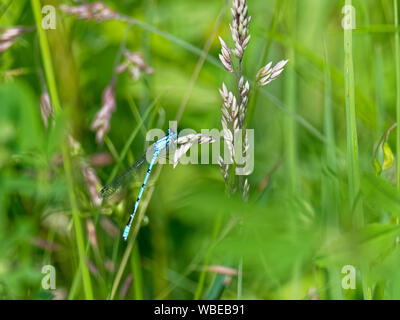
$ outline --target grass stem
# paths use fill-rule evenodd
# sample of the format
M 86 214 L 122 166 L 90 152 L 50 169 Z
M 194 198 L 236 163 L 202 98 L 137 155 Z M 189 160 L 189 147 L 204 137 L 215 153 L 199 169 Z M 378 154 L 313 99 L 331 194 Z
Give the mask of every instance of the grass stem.
M 352 218 L 352 222 L 353 228 L 358 229 L 362 228 L 364 224 L 364 219 L 362 206 L 360 198 L 358 197 L 360 190 L 359 145 L 358 144 L 357 121 L 355 97 L 355 78 L 354 71 L 353 48 L 353 33 L 352 28 L 355 21 L 351 21 L 350 25 L 345 26 L 344 31 L 345 77 L 345 94 L 346 116 L 346 125 L 347 129 L 346 133 L 347 139 L 347 172 L 349 187 L 349 193 L 350 207 L 353 213 Z M 371 296 L 371 288 L 367 285 L 368 271 L 368 266 L 364 264 L 361 268 L 362 273 L 362 283 L 364 299 L 369 299 Z M 352 0 L 346 0 L 345 5 L 350 8 L 352 7 Z
M 345 76 L 345 95 L 347 138 L 347 163 L 348 165 L 347 170 L 349 189 L 350 208 L 354 209 L 354 227 L 359 228 L 363 226 L 363 220 L 362 211 L 356 209 L 356 201 L 360 186 L 359 152 L 357 130 L 357 121 L 355 99 L 355 81 L 353 55 L 353 42 L 351 25 L 344 29 L 344 44 L 345 64 L 345 68 L 344 72 Z M 350 0 L 346 0 L 346 6 L 352 6 L 352 1 Z
M 399 25 L 398 16 L 398 0 L 393 0 L 394 8 L 394 13 L 395 35 L 394 39 L 395 41 L 395 55 L 396 89 L 396 122 L 400 124 L 400 55 L 399 31 L 398 29 Z M 397 130 L 397 135 L 396 144 L 397 148 L 396 152 L 397 162 L 396 160 L 397 170 L 397 188 L 400 192 L 400 134 L 400 130 Z
M 67 179 L 69 198 L 72 213 L 79 256 L 79 264 L 81 270 L 86 299 L 93 299 L 93 294 L 89 271 L 86 262 L 85 256 L 84 239 L 82 227 L 79 215 L 79 211 L 76 198 L 74 191 L 74 185 L 71 165 L 71 161 L 68 148 L 65 144 L 62 144 L 62 150 L 65 174 Z M 61 113 L 61 107 L 52 63 L 50 49 L 45 31 L 42 27 L 41 22 L 42 20 L 40 0 L 31 0 L 31 4 L 34 16 L 39 39 L 40 50 L 44 67 L 45 75 L 52 103 L 56 113 Z

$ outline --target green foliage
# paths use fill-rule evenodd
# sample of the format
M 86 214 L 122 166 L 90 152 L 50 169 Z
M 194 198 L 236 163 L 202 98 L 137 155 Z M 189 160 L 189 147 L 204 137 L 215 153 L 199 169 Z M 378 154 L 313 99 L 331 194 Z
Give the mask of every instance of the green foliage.
M 353 298 L 400 299 L 399 247 L 400 198 L 395 170 L 399 152 L 398 135 L 390 134 L 397 117 L 396 102 L 400 100 L 392 43 L 395 38 L 393 3 L 389 1 L 354 1 L 358 28 L 352 31 L 352 51 L 343 48 L 342 9 L 344 1 L 303 0 L 292 6 L 293 0 L 248 0 L 252 37 L 244 58 L 243 75 L 252 75 L 268 62 L 290 58 L 287 70 L 271 84 L 254 92 L 251 98 L 247 127 L 255 129 L 255 170 L 249 178 L 251 195 L 246 203 L 237 195 L 227 198 L 218 165 L 193 165 L 163 166 L 159 176 L 153 175 L 134 223 L 138 236 L 125 243 L 120 236 L 141 184 L 135 181 L 118 197 L 95 207 L 82 172 L 82 165 L 91 165 L 103 186 L 144 152 L 146 130 L 157 127 L 164 130 L 185 105 L 178 129 L 221 129 L 221 98 L 218 93 L 222 81 L 234 88 L 234 77 L 226 72 L 217 59 L 220 49 L 218 38 L 213 39 L 202 66 L 202 51 L 214 29 L 225 39 L 229 39 L 230 6 L 216 0 L 132 1 L 106 1 L 106 5 L 140 21 L 129 30 L 125 45 L 128 50 L 142 52 L 144 60 L 156 71 L 133 81 L 128 73 L 119 75 L 116 87 L 116 110 L 112 115 L 110 129 L 103 145 L 96 144 L 91 124 L 102 103 L 102 93 L 111 80 L 119 49 L 127 31 L 127 22 L 121 21 L 87 22 L 57 11 L 57 29 L 43 32 L 50 44 L 47 56 L 35 30 L 19 37 L 10 49 L 0 54 L 0 299 L 88 298 L 84 287 L 91 283 L 94 298 L 101 299 L 194 299 L 310 299 L 314 289 L 318 299 Z M 36 24 L 30 1 L 1 1 L 0 27 Z M 41 119 L 40 98 L 45 88 L 59 96 L 60 108 L 52 116 L 46 129 Z M 341 287 L 341 267 L 352 264 L 357 270 L 357 290 L 351 294 Z M 56 267 L 56 292 L 42 289 L 42 267 L 49 264 Z M 209 265 L 242 269 L 241 276 L 216 274 L 208 270 Z M 64 162 L 69 134 L 77 143 L 68 163 Z M 97 166 L 93 159 L 104 153 L 112 154 L 112 161 Z M 73 5 L 72 1 L 44 1 L 40 3 L 62 3 Z M 50 63 L 54 71 L 54 82 L 47 73 Z M 89 272 L 82 277 L 82 262 L 87 264 Z M 343 68 L 352 59 L 354 71 Z M 88 232 L 93 222 L 96 238 Z M 80 235 L 76 226 L 78 221 L 82 226 Z M 195 78 L 197 66 L 202 67 Z M 221 13 L 221 25 L 216 24 Z M 346 121 L 346 101 L 349 113 Z
M 382 148 L 384 155 L 384 161 L 382 165 L 382 170 L 386 170 L 390 169 L 393 165 L 395 161 L 395 159 L 392 151 L 388 143 L 386 142 L 385 142 L 382 147 Z
M 364 196 L 365 201 L 370 205 L 375 208 L 376 212 L 389 212 L 390 214 L 398 216 L 400 213 L 400 196 L 394 186 L 388 182 L 381 178 L 375 177 L 371 175 L 368 175 L 364 177 L 362 185 L 362 192 Z

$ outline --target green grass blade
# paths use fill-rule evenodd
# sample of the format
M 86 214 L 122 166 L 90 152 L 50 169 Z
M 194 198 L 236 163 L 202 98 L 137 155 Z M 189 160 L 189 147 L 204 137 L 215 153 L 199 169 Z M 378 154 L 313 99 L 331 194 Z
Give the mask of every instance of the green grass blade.
M 73 217 L 76 238 L 79 256 L 80 265 L 85 293 L 86 299 L 93 299 L 93 294 L 89 271 L 86 263 L 83 232 L 79 215 L 79 211 L 74 190 L 74 183 L 72 174 L 71 161 L 68 148 L 63 144 L 62 149 L 65 173 L 67 178 L 69 198 Z M 39 37 L 40 50 L 44 66 L 45 74 L 50 95 L 56 113 L 61 113 L 60 101 L 58 95 L 58 91 L 52 64 L 50 50 L 45 31 L 42 27 L 41 23 L 42 19 L 41 10 L 41 5 L 39 0 L 31 0 L 31 4 L 36 24 L 36 26 Z

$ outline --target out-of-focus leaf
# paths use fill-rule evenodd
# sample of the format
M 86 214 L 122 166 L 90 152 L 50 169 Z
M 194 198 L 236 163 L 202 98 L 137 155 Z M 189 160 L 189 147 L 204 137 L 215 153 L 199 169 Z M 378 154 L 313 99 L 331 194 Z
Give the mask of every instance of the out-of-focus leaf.
M 394 162 L 394 156 L 392 151 L 388 143 L 386 142 L 385 142 L 382 147 L 382 148 L 384 155 L 384 161 L 382 166 L 382 170 L 386 170 L 391 168 L 393 166 Z
M 226 287 L 226 280 L 227 276 L 222 274 L 217 274 L 219 275 L 216 275 L 215 279 L 211 286 L 207 295 L 205 299 L 208 300 L 216 300 L 220 299 Z
M 51 293 L 51 291 L 47 290 L 41 290 L 37 292 L 35 297 L 33 297 L 37 300 L 52 300 L 53 296 Z
M 7 122 L 10 127 L 8 131 L 12 133 L 15 138 L 14 141 L 10 141 L 9 145 L 13 147 L 15 151 L 23 151 L 25 152 L 29 150 L 42 149 L 44 144 L 43 133 L 43 125 L 41 124 L 40 115 L 39 102 L 35 100 L 30 88 L 17 82 L 0 85 L 0 99 L 1 103 L 0 114 L 0 119 Z
M 221 238 L 215 250 L 217 257 L 235 257 L 235 259 L 243 258 L 246 270 L 260 271 L 263 277 L 269 277 L 265 285 L 270 287 L 275 286 L 286 278 L 296 262 L 300 260 L 304 261 L 311 260 L 314 252 L 319 245 L 319 235 L 316 229 L 316 223 L 310 215 L 308 208 L 275 192 L 272 199 L 267 203 L 242 202 L 240 194 L 229 198 L 224 195 L 223 183 L 216 183 L 211 180 L 196 180 L 187 192 L 181 192 L 181 199 L 175 201 L 186 205 L 178 213 L 181 220 L 196 228 L 196 234 L 209 235 L 217 212 L 227 212 L 222 223 Z M 187 185 L 188 178 L 186 176 L 185 180 Z M 304 219 L 305 215 L 309 219 Z
M 370 274 L 371 281 L 383 281 L 388 280 L 398 271 L 400 276 L 400 271 L 398 267 L 400 263 L 400 248 L 396 248 L 389 254 L 385 257 L 377 264 L 372 266 Z
M 395 187 L 391 184 L 385 180 L 379 177 L 372 175 L 367 175 L 363 177 L 362 182 L 361 190 L 365 200 L 371 207 L 375 208 L 379 211 L 387 211 L 393 215 L 400 216 L 400 197 Z
M 60 144 L 63 143 L 65 136 L 66 120 L 63 113 L 59 113 L 55 118 L 54 125 L 50 127 L 48 131 L 47 144 L 47 154 L 49 157 L 53 155 L 57 152 L 60 152 Z
M 376 224 L 372 224 L 356 232 L 348 232 L 344 234 L 322 247 L 316 256 L 315 260 L 318 265 L 322 267 L 341 267 L 348 265 L 359 266 L 366 263 L 378 262 L 382 253 L 387 252 L 394 246 L 396 237 L 400 234 L 400 227 L 395 225 Z
M 373 159 L 372 164 L 373 165 L 376 176 L 380 176 L 381 172 L 382 172 L 382 168 L 378 160 L 377 159 Z

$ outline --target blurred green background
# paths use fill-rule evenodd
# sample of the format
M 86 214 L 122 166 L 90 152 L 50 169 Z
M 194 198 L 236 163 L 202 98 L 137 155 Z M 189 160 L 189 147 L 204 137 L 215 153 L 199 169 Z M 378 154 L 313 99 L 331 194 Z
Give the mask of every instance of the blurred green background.
M 191 128 L 195 130 L 221 128 L 221 98 L 218 91 L 223 81 L 233 88 L 235 79 L 219 63 L 219 35 L 230 45 L 230 1 L 216 0 L 103 1 L 114 10 L 144 22 L 129 29 L 126 44 L 127 50 L 143 52 L 145 61 L 156 71 L 135 81 L 125 74 L 119 76 L 115 92 L 117 105 L 104 146 L 98 146 L 90 126 L 102 103 L 102 92 L 110 82 L 118 52 L 127 30 L 127 23 L 120 21 L 85 21 L 57 10 L 57 29 L 46 31 L 62 110 L 55 115 L 55 124 L 46 129 L 42 123 L 39 102 L 42 91 L 40 72 L 44 59 L 36 31 L 24 34 L 0 58 L 0 298 L 5 299 L 109 299 L 400 299 L 400 253 L 396 243 L 400 232 L 396 217 L 400 216 L 400 198 L 396 189 L 396 168 L 390 166 L 378 177 L 372 165 L 375 147 L 380 164 L 386 158 L 377 142 L 396 120 L 396 100 L 400 94 L 396 87 L 396 58 L 394 4 L 397 0 L 353 0 L 356 16 L 356 28 L 353 32 L 354 71 L 360 175 L 360 191 L 350 200 L 348 182 L 353 169 L 349 168 L 348 135 L 351 129 L 346 119 L 344 35 L 342 25 L 344 0 L 248 0 L 252 38 L 244 58 L 244 74 L 252 81 L 258 69 L 270 61 L 290 60 L 283 74 L 271 84 L 252 93 L 247 127 L 255 129 L 255 169 L 250 178 L 250 200 L 244 203 L 239 196 L 227 197 L 218 165 L 192 165 L 164 166 L 146 191 L 140 212 L 143 220 L 136 238 L 122 242 L 121 233 L 134 202 L 141 182 L 133 183 L 118 201 L 104 203 L 99 207 L 93 206 L 81 168 L 82 163 L 90 163 L 104 185 L 114 170 L 119 172 L 144 152 L 145 133 L 151 128 L 168 129 L 168 122 L 183 110 L 177 129 Z M 0 0 L 0 24 L 1 28 L 36 25 L 30 0 Z M 79 145 L 70 156 L 71 176 L 66 175 L 61 154 L 67 129 Z M 343 290 L 341 268 L 351 264 L 356 270 L 356 289 Z M 45 290 L 42 286 L 44 265 L 53 265 L 56 271 L 56 290 Z M 390 148 L 396 152 L 396 136 L 394 132 L 387 137 Z M 79 4 L 71 1 L 43 1 L 42 5 Z M 96 160 L 105 153 L 112 155 L 112 161 L 99 164 Z M 361 212 L 363 223 L 354 223 L 356 212 Z M 128 153 L 119 158 L 125 147 Z

